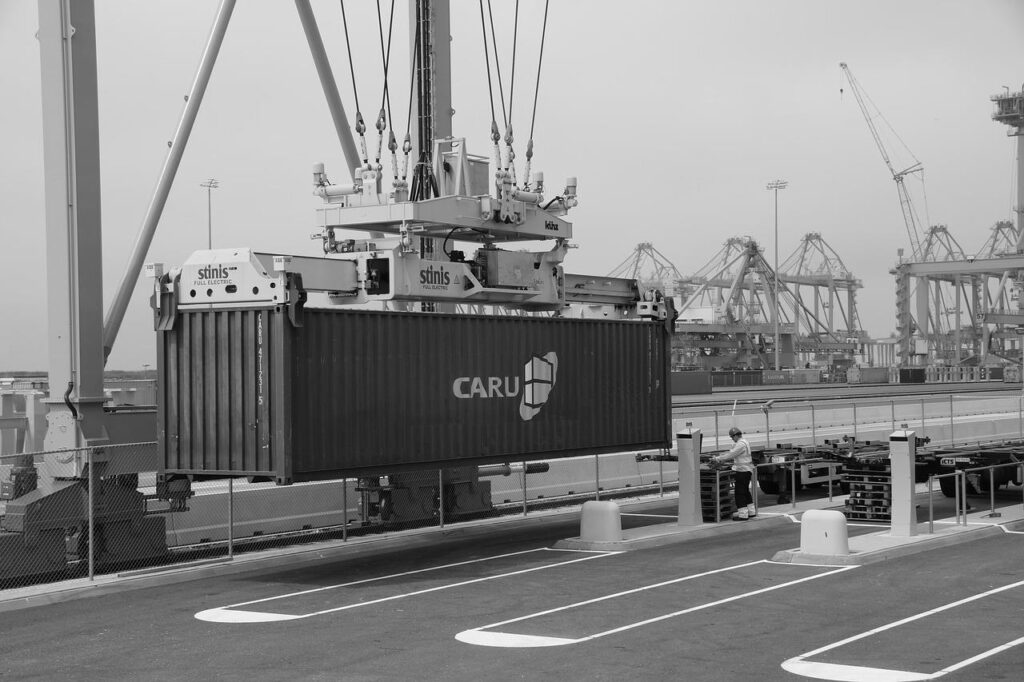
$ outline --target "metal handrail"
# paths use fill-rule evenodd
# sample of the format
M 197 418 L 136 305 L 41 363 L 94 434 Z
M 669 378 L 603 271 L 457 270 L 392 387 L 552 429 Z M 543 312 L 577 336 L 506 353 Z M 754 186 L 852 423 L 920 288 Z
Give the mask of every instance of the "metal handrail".
M 933 481 L 944 478 L 955 477 L 955 493 L 956 524 L 960 525 L 961 514 L 963 519 L 963 525 L 967 526 L 967 473 L 989 471 L 990 509 L 986 516 L 992 518 L 1000 517 L 1001 513 L 995 511 L 995 500 L 994 469 L 1006 467 L 1015 467 L 1021 470 L 1021 480 L 1024 484 L 1024 461 L 960 469 L 950 473 L 930 475 L 928 481 L 929 505 L 929 533 L 934 533 L 933 488 Z M 1024 506 L 1024 486 L 1022 486 L 1022 506 Z

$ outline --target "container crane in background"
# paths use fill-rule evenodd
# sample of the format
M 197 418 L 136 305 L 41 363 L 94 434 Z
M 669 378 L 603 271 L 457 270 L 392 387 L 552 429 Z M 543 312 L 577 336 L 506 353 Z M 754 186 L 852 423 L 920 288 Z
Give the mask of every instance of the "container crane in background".
M 649 241 L 638 244 L 627 258 L 608 273 L 607 278 L 624 278 L 636 280 L 642 291 L 654 289 L 663 291 L 666 297 L 672 297 L 676 295 L 676 285 L 684 277 L 674 264 L 654 247 Z
M 727 240 L 719 252 L 694 274 L 679 280 L 675 293 L 681 300 L 674 344 L 676 366 L 708 368 L 770 368 L 774 351 L 774 324 L 772 318 L 776 273 L 764 256 L 758 243 L 748 237 L 735 237 Z M 818 249 L 817 257 L 811 257 L 807 237 L 798 252 L 786 260 L 791 272 L 779 271 L 778 282 L 780 320 L 779 347 L 782 366 L 791 368 L 813 362 L 835 366 L 845 366 L 851 362 L 862 338 L 855 306 L 854 291 L 862 284 L 847 271 L 838 257 L 818 236 L 812 242 Z M 805 294 L 806 287 L 814 287 L 814 293 Z M 839 300 L 845 290 L 846 302 Z M 841 319 L 834 317 L 838 309 Z
M 793 308 L 793 318 L 799 321 L 803 319 L 802 310 L 807 307 L 815 314 L 799 325 L 806 331 L 805 341 L 810 341 L 822 338 L 832 331 L 842 332 L 846 339 L 863 339 L 865 335 L 862 330 L 856 304 L 856 291 L 864 286 L 862 282 L 854 276 L 839 256 L 818 232 L 811 232 L 802 237 L 799 247 L 779 266 L 780 281 L 789 285 L 793 292 L 796 304 Z M 818 320 L 823 317 L 825 324 L 820 324 Z

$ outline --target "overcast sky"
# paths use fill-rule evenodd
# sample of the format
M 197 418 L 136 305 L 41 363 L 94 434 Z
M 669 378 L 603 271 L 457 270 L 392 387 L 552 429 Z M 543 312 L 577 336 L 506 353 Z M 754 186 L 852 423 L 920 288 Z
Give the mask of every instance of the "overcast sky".
M 779 196 L 779 251 L 784 261 L 807 232 L 820 232 L 864 285 L 857 298 L 862 322 L 872 337 L 888 336 L 895 324 L 894 282 L 888 271 L 907 242 L 896 190 L 838 65 L 845 61 L 885 118 L 924 165 L 930 223 L 947 225 L 968 254 L 979 250 L 994 223 L 1012 216 L 1014 147 L 1005 127 L 992 121 L 990 96 L 1024 82 L 1024 3 L 1017 0 L 834 1 L 830 0 L 727 0 L 673 1 L 551 0 L 536 120 L 534 170 L 544 170 L 550 190 L 559 190 L 566 176 L 579 176 L 580 206 L 571 213 L 576 245 L 565 261 L 566 272 L 606 275 L 642 242 L 650 242 L 686 275 L 700 269 L 732 236 L 751 235 L 772 252 L 774 204 L 765 182 L 781 177 L 791 184 Z M 222 186 L 213 192 L 213 245 L 314 255 L 320 244 L 309 239 L 319 201 L 311 193 L 311 165 L 323 160 L 332 179 L 343 178 L 345 164 L 292 1 L 244 0 L 237 7 L 148 259 L 176 266 L 207 241 L 207 192 L 198 183 L 215 176 Z M 216 10 L 216 3 L 196 0 L 96 0 L 98 51 L 105 301 L 110 302 L 147 209 Z M 46 369 L 43 182 L 37 6 L 26 0 L 0 0 L 0 348 L 0 369 Z M 478 3 L 453 0 L 453 82 L 456 135 L 468 137 L 470 152 L 488 156 L 489 113 Z M 372 122 L 381 99 L 382 73 L 374 2 L 349 0 L 346 4 L 363 116 Z M 525 155 L 543 9 L 543 0 L 521 1 L 513 117 L 520 161 Z M 107 367 L 132 370 L 155 362 L 155 339 L 148 303 L 151 282 L 141 279 Z M 349 117 L 355 111 L 338 3 L 313 1 Z M 396 122 L 403 130 L 408 99 L 407 14 L 403 3 L 396 12 L 391 91 Z M 506 95 L 509 87 L 514 2 L 493 2 Z

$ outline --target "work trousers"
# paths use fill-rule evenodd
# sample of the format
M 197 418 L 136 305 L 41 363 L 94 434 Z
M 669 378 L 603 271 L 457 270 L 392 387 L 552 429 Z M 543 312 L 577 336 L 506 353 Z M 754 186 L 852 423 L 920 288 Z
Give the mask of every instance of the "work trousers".
M 750 487 L 752 476 L 752 472 L 746 471 L 734 471 L 735 477 L 735 498 L 737 509 L 741 510 L 753 503 Z

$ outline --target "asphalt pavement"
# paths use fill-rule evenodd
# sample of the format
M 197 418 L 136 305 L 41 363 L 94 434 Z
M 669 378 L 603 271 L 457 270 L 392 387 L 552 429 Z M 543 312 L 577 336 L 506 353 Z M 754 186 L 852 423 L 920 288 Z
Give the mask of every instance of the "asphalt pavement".
M 754 521 L 712 523 L 700 533 L 675 531 L 675 498 L 621 504 L 623 536 L 664 536 L 670 540 L 622 549 L 585 550 L 558 547 L 581 533 L 579 512 L 555 512 L 247 555 L 228 562 L 8 591 L 0 595 L 0 675 L 3 679 L 246 680 L 476 680 L 480 678 L 598 680 L 859 679 L 1021 679 L 1020 614 L 1024 604 L 1020 489 L 998 493 L 999 517 L 988 517 L 987 499 L 973 498 L 966 529 L 949 535 L 957 540 L 916 540 L 912 552 L 893 551 L 865 565 L 773 561 L 777 553 L 800 548 L 803 507 L 764 507 Z M 851 545 L 887 534 L 884 525 L 848 524 Z M 950 516 L 939 516 L 939 527 L 955 526 Z M 918 494 L 918 511 L 927 513 L 927 500 Z M 938 496 L 940 511 L 950 505 Z

